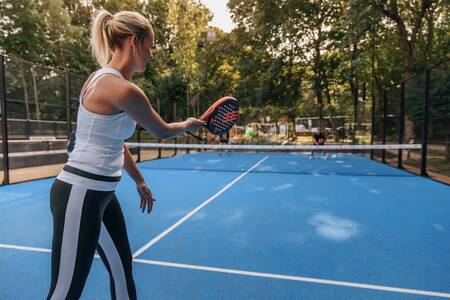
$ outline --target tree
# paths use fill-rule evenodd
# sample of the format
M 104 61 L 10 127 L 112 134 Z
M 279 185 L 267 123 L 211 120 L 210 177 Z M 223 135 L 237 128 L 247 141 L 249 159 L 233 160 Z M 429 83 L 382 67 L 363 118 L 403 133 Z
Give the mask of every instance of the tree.
M 0 14 L 4 16 L 3 20 L 0 24 L 0 41 L 3 51 L 9 54 L 13 54 L 25 59 L 54 66 L 60 66 L 64 60 L 64 54 L 61 50 L 67 34 L 69 30 L 70 18 L 67 12 L 64 8 L 62 0 L 55 0 L 41 1 L 31 0 L 29 1 L 20 0 L 16 1 L 0 1 Z

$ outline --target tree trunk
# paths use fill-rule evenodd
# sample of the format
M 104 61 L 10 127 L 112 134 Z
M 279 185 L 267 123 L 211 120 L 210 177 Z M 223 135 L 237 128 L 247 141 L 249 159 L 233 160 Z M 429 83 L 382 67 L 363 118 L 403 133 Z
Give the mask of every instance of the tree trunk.
M 291 132 L 291 136 L 295 142 L 296 136 L 297 138 L 296 124 L 295 120 L 295 116 L 293 116 L 291 120 L 292 124 L 292 128 L 293 128 Z
M 26 69 L 22 63 L 22 74 L 23 74 L 22 78 L 24 94 L 24 98 L 26 115 L 26 119 L 29 120 L 31 119 L 30 115 L 29 106 L 29 100 L 27 83 L 25 78 L 26 76 Z
M 431 65 L 431 61 L 433 46 L 434 22 L 434 12 L 433 10 L 429 10 L 429 15 L 427 19 L 428 30 L 427 35 L 427 39 L 425 51 L 425 60 L 424 58 L 426 68 L 430 66 Z M 430 97 L 429 102 L 430 107 L 429 114 L 430 121 L 428 127 L 428 137 L 430 137 L 430 141 L 433 137 L 433 126 L 434 122 L 432 121 L 433 107 L 431 102 L 432 102 L 433 97 Z
M 39 106 L 38 95 L 36 79 L 36 74 L 34 66 L 33 68 L 32 66 L 31 70 L 33 85 L 34 98 L 36 110 L 36 118 L 38 122 L 38 127 L 40 132 L 42 129 L 42 125 L 40 121 L 40 111 Z
M 327 109 L 330 119 L 330 123 L 332 127 L 332 134 L 333 132 L 334 140 L 335 142 L 339 142 L 339 136 L 337 130 L 337 125 L 336 125 L 334 113 L 331 104 L 331 96 L 329 88 L 329 84 L 327 80 L 325 84 L 325 88 L 327 103 Z
M 319 119 L 319 127 L 322 128 L 323 128 L 323 97 L 322 92 L 319 87 L 318 89 L 316 86 L 316 94 L 318 103 Z
M 424 60 L 426 64 L 426 66 L 429 66 L 431 62 L 432 53 L 433 47 L 433 43 L 434 25 L 435 27 L 434 18 L 434 11 L 430 9 L 429 14 L 429 15 L 427 19 L 428 30 L 427 35 L 427 39 L 425 51 L 424 56 L 425 54 Z
M 173 102 L 173 111 L 172 115 L 173 121 L 171 122 L 177 122 L 177 107 L 176 102 Z
M 413 119 L 409 117 L 407 113 L 405 113 L 405 124 L 404 137 L 405 141 L 409 142 L 409 141 L 414 139 L 415 138 L 414 129 L 415 125 Z M 411 78 L 411 73 L 410 71 L 406 71 L 404 74 L 404 80 Z M 410 80 L 407 80 L 405 83 L 405 88 L 407 89 L 410 84 Z
M 358 47 L 357 43 L 353 43 L 352 48 L 351 72 L 350 84 L 351 92 L 353 100 L 353 110 L 354 114 L 353 119 L 353 123 L 351 127 L 352 140 L 355 142 L 356 140 L 356 134 L 358 119 L 358 113 L 357 115 L 358 109 L 358 84 L 357 71 L 356 67 L 354 63 L 358 57 L 359 56 Z
M 318 37 L 314 41 L 314 50 L 315 48 L 314 59 L 314 86 L 317 98 L 318 107 L 319 113 L 319 127 L 323 129 L 323 106 L 322 83 L 321 81 L 322 77 L 322 63 L 320 50 L 321 38 L 321 28 L 319 25 L 318 32 Z

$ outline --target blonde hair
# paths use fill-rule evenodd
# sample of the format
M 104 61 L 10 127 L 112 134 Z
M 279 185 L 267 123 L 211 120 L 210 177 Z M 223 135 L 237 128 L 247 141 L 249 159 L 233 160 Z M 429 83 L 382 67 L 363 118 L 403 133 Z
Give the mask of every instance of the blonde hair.
M 90 44 L 92 50 L 92 54 L 96 61 L 102 66 L 106 65 L 108 63 L 115 48 L 121 46 L 123 40 L 127 37 L 132 35 L 136 35 L 140 41 L 147 36 L 153 36 L 153 30 L 149 21 L 139 13 L 130 11 L 122 11 L 113 15 L 109 12 L 103 9 L 98 11 L 95 15 L 92 23 Z

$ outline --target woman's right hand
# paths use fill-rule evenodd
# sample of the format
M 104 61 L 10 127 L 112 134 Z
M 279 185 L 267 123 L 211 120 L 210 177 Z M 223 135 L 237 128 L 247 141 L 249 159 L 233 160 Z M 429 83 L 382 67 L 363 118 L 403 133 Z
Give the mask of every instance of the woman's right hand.
M 194 118 L 189 118 L 185 121 L 184 121 L 186 128 L 185 130 L 188 131 L 196 131 L 200 126 L 205 125 L 205 122 L 201 120 Z

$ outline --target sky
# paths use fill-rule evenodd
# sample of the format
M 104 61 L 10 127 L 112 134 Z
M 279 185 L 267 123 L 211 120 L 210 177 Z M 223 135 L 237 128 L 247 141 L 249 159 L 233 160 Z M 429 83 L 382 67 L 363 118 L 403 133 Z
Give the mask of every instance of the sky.
M 213 21 L 209 23 L 209 25 L 217 27 L 225 31 L 225 32 L 229 32 L 234 28 L 229 11 L 226 5 L 228 1 L 224 0 L 200 0 L 200 2 L 204 4 L 214 15 Z

